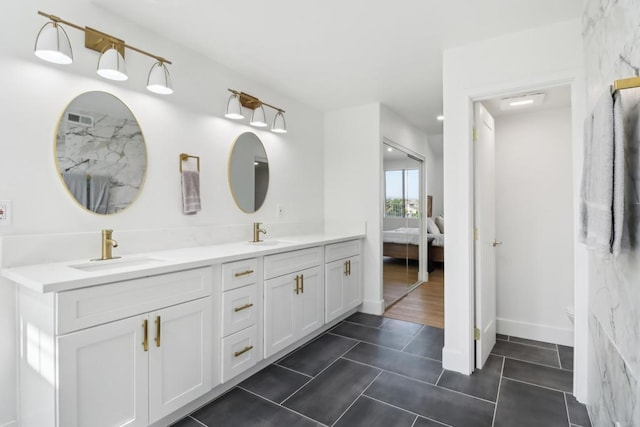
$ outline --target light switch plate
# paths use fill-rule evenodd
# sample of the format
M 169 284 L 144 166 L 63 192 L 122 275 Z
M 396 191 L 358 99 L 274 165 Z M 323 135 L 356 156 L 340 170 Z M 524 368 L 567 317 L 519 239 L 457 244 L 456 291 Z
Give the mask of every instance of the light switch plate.
M 11 223 L 12 203 L 10 200 L 0 200 L 0 225 L 8 225 Z

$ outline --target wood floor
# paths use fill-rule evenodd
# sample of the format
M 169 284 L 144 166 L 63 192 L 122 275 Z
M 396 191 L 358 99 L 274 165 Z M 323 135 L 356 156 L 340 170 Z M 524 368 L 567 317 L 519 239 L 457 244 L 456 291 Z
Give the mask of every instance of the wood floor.
M 383 295 L 384 301 L 388 304 L 392 304 L 406 294 L 407 290 L 412 286 L 418 282 L 418 265 L 417 261 L 408 260 L 387 257 L 383 257 Z
M 389 308 L 384 314 L 384 316 L 396 319 L 410 321 L 440 328 L 444 328 L 444 269 L 438 268 L 429 274 L 429 282 L 425 282 Z

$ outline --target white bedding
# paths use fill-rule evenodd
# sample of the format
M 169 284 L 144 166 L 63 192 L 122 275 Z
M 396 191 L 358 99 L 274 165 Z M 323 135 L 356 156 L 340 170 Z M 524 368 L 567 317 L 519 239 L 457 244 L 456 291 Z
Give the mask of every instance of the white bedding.
M 417 228 L 402 227 L 394 230 L 383 231 L 383 241 L 387 243 L 409 244 L 418 245 L 420 242 L 419 229 Z M 427 239 L 432 241 L 432 246 L 444 246 L 444 234 L 438 233 L 430 234 L 432 233 L 427 233 Z

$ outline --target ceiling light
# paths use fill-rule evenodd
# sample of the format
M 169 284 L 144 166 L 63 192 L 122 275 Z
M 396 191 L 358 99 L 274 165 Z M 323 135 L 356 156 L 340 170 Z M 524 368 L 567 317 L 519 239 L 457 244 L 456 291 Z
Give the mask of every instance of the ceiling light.
M 532 93 L 528 94 L 521 95 L 504 98 L 500 100 L 500 110 L 511 110 L 529 107 L 530 106 L 539 105 L 543 103 L 544 99 L 544 93 Z
M 240 119 L 244 118 L 242 111 L 242 107 L 252 110 L 250 124 L 259 127 L 267 127 L 266 115 L 264 107 L 268 107 L 276 111 L 271 129 L 275 133 L 287 133 L 284 115 L 284 110 L 269 104 L 249 94 L 231 89 L 227 90 L 232 93 L 228 101 L 225 113 L 225 117 L 232 119 Z
M 226 109 L 225 113 L 225 117 L 236 120 L 239 119 L 243 119 L 244 117 L 241 106 L 239 96 L 233 93 L 228 100 Z
M 110 80 L 123 81 L 128 79 L 124 57 L 126 48 L 150 57 L 156 60 L 149 73 L 147 83 L 147 89 L 157 94 L 173 94 L 172 84 L 166 64 L 172 64 L 166 59 L 152 54 L 127 44 L 122 40 L 110 35 L 88 27 L 82 27 L 53 15 L 38 11 L 39 15 L 46 17 L 51 20 L 41 28 L 37 36 L 34 53 L 45 61 L 61 64 L 69 64 L 74 60 L 68 36 L 60 24 L 85 32 L 85 47 L 100 53 L 97 72 L 101 76 Z
M 438 115 L 437 118 L 438 121 L 442 121 L 444 120 L 444 116 L 442 115 Z
M 170 75 L 168 70 L 166 66 L 163 62 L 159 61 L 154 64 L 150 70 L 148 77 L 147 85 L 147 89 L 152 92 L 159 94 L 172 94 L 173 92 L 172 84 Z
M 267 127 L 265 112 L 264 108 L 261 104 L 260 106 L 256 107 L 253 111 L 250 122 L 250 125 L 258 127 Z
M 46 61 L 58 64 L 71 64 L 73 60 L 73 55 L 72 50 L 68 36 L 65 31 L 56 21 L 52 20 L 44 25 L 40 30 L 37 36 L 34 51 L 35 55 Z
M 392 152 L 393 150 L 393 148 L 392 147 L 388 147 L 387 150 L 388 152 Z
M 111 48 L 107 49 L 99 58 L 97 73 L 106 79 L 118 81 L 124 81 L 128 79 L 126 68 L 126 64 L 123 57 L 114 44 Z

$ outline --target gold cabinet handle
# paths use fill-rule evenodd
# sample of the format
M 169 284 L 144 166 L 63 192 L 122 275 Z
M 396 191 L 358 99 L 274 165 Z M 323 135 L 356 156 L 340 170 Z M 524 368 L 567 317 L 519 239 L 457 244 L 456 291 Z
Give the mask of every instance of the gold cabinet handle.
M 297 275 L 295 279 L 296 286 L 295 288 L 295 292 L 297 296 L 299 293 L 299 276 Z
M 235 273 L 235 276 L 236 278 L 252 274 L 253 272 L 254 274 L 254 270 L 246 270 L 246 271 Z
M 253 348 L 252 344 L 251 346 L 247 346 L 242 350 L 238 351 L 234 353 L 234 357 L 238 357 L 243 354 L 253 349 Z
M 142 341 L 143 348 L 145 352 L 148 351 L 148 321 L 146 318 L 143 322 L 142 326 L 143 328 L 143 343 Z
M 348 274 L 350 277 L 351 273 L 351 260 L 346 261 L 348 262 Z
M 348 274 L 348 261 L 344 261 L 344 275 L 347 276 Z
M 255 304 L 251 303 L 248 303 L 250 304 L 247 304 L 234 308 L 234 312 L 238 312 L 249 308 L 253 306 Z
M 158 347 L 160 347 L 161 343 L 161 317 L 159 316 L 157 316 L 155 321 L 156 325 L 156 336 L 155 340 L 157 348 Z
M 302 273 L 300 276 L 301 280 L 300 279 L 301 283 L 301 292 L 304 293 L 304 276 Z

